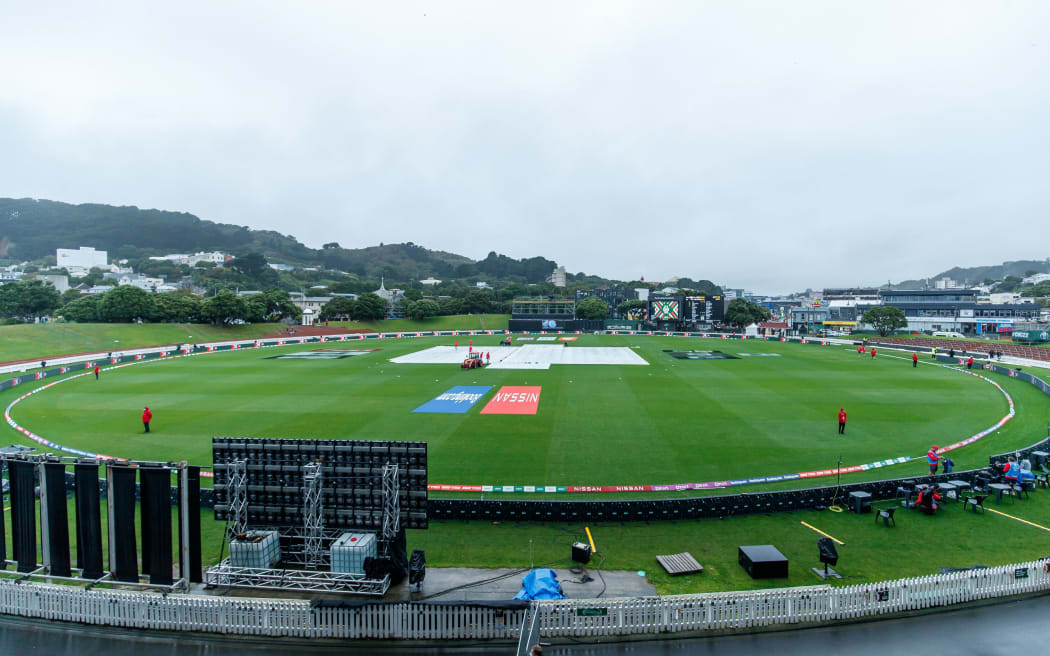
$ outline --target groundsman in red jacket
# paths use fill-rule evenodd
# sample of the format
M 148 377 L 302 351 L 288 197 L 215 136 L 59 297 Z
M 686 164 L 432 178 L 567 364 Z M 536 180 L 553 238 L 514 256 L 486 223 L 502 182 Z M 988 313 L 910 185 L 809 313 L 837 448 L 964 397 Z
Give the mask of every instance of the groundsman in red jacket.
M 150 430 L 150 422 L 153 416 L 151 412 L 148 407 L 144 407 L 142 415 L 142 422 L 144 426 L 144 432 L 149 434 Z

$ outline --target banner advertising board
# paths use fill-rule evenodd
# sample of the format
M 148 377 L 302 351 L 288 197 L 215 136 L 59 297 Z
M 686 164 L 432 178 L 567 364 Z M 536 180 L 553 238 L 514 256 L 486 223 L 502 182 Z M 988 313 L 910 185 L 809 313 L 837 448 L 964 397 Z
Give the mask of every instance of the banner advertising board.
M 434 413 L 457 414 L 465 413 L 490 390 L 493 386 L 455 386 L 412 411 L 416 413 Z

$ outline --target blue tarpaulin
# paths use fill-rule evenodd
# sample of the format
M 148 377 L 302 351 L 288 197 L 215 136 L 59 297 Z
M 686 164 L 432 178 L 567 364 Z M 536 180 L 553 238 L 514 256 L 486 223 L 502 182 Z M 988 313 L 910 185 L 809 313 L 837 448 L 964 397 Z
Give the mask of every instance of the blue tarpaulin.
M 558 582 L 556 573 L 551 569 L 545 568 L 531 571 L 524 576 L 522 581 L 523 585 L 522 590 L 513 598 L 524 600 L 552 600 L 561 599 L 565 597 Z

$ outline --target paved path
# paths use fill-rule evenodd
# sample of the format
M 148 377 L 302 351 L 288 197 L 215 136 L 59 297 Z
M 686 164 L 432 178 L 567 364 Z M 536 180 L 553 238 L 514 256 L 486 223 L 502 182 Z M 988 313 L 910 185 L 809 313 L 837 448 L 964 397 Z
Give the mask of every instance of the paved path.
M 848 654 L 859 656 L 923 655 L 984 656 L 1003 654 L 1036 654 L 1045 651 L 1045 623 L 1050 611 L 1050 596 L 1039 598 L 896 620 L 762 634 L 698 639 L 549 646 L 544 655 L 565 656 L 657 656 L 774 654 L 781 656 L 824 654 Z M 209 639 L 168 634 L 126 633 L 117 629 L 31 621 L 0 616 L 0 654 L 44 656 L 193 656 L 274 656 L 278 654 L 406 654 L 418 656 L 438 656 L 448 654 L 513 654 L 514 646 L 468 645 L 411 648 L 393 644 L 387 649 L 343 643 L 337 646 L 311 647 L 291 642 L 240 637 Z

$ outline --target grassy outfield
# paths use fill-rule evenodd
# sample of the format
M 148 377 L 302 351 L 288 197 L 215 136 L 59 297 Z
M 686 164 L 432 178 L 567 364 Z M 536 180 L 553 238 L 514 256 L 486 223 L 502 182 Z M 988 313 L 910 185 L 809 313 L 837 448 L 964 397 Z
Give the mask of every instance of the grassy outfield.
M 921 456 L 933 443 L 944 445 L 985 429 L 1008 412 L 1005 398 L 987 382 L 928 364 L 913 370 L 910 362 L 891 358 L 859 358 L 847 349 L 775 343 L 650 337 L 582 336 L 577 345 L 633 346 L 650 366 L 554 366 L 548 371 L 499 370 L 463 371 L 456 365 L 394 365 L 388 358 L 455 339 L 367 341 L 345 346 L 381 350 L 355 357 L 328 361 L 269 359 L 281 352 L 314 350 L 318 345 L 224 353 L 132 366 L 103 373 L 101 382 L 85 376 L 23 401 L 12 413 L 17 422 L 50 440 L 90 451 L 139 459 L 183 460 L 209 465 L 211 436 L 384 439 L 420 439 L 429 442 L 430 482 L 472 484 L 619 485 L 713 481 L 833 467 L 840 455 L 847 466 L 904 455 Z M 541 385 L 538 415 L 480 415 L 493 390 L 466 414 L 424 414 L 411 411 L 455 385 Z M 962 465 L 971 451 L 976 462 L 990 451 L 1031 443 L 1044 431 L 1043 414 L 1025 421 L 1023 412 L 1007 429 L 953 456 Z M 713 348 L 735 353 L 769 353 L 772 357 L 743 357 L 733 360 L 676 360 L 662 350 L 673 348 Z M 142 436 L 139 414 L 145 404 L 154 412 L 153 434 Z M 846 436 L 837 435 L 836 412 L 845 405 L 850 417 Z M 893 469 L 903 474 L 922 471 L 922 462 Z M 500 337 L 475 338 L 482 348 Z
M 22 402 L 12 413 L 18 422 L 49 439 L 72 446 L 134 458 L 210 462 L 210 436 L 221 435 L 428 440 L 431 483 L 611 484 L 700 481 L 832 467 L 840 454 L 847 465 L 900 455 L 921 455 L 934 441 L 942 446 L 988 427 L 1007 412 L 1006 401 L 993 386 L 967 375 L 882 354 L 876 362 L 844 348 L 677 338 L 581 336 L 576 346 L 633 346 L 650 366 L 559 366 L 546 371 L 463 371 L 454 365 L 393 365 L 389 358 L 456 339 L 386 340 L 325 346 L 336 348 L 377 348 L 382 350 L 338 361 L 270 360 L 273 354 L 315 350 L 319 345 L 224 353 L 132 366 L 62 384 Z M 895 529 L 875 524 L 872 516 L 815 511 L 672 523 L 613 523 L 590 526 L 606 569 L 644 570 L 662 594 L 816 584 L 816 533 L 799 524 L 803 520 L 845 542 L 838 568 L 846 584 L 936 572 L 937 568 L 1016 562 L 1047 555 L 1050 533 L 991 513 L 976 516 L 948 501 L 945 512 L 933 517 L 899 510 Z M 434 521 L 428 531 L 409 531 L 409 548 L 425 548 L 431 566 L 528 566 L 530 562 L 568 564 L 569 543 L 584 536 L 582 525 Z M 1050 399 L 1026 383 L 994 376 L 1013 396 L 1019 415 L 1000 432 L 952 454 L 960 469 L 987 464 L 987 454 L 1030 444 L 1045 434 Z M 465 415 L 416 414 L 411 410 L 455 385 L 542 385 L 539 413 L 534 416 L 480 415 L 492 391 Z M 753 582 L 736 563 L 737 545 L 774 544 L 792 561 L 789 580 Z M 689 551 L 706 567 L 703 575 L 669 578 L 657 566 L 655 555 Z M 993 507 L 1048 527 L 1050 493 L 1040 490 L 1030 500 Z M 692 348 L 777 355 L 726 360 L 674 360 L 663 350 Z M 216 562 L 223 525 L 204 513 L 203 554 L 206 563 Z M 922 461 L 842 478 L 846 481 L 903 476 L 925 472 Z M 154 434 L 142 436 L 138 413 L 146 403 L 155 411 Z M 846 437 L 838 437 L 834 415 L 841 404 L 851 413 Z M 500 337 L 475 338 L 476 345 L 495 345 Z

